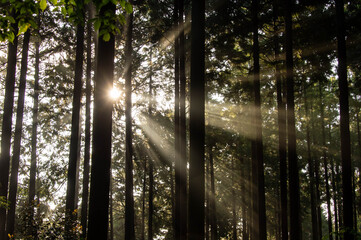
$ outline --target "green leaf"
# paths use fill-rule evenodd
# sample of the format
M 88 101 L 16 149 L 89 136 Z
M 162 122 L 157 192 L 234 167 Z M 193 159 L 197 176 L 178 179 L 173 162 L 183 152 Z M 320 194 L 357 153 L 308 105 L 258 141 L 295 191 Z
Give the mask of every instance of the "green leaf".
M 128 2 L 126 2 L 125 5 L 125 11 L 128 13 L 132 13 L 133 12 L 133 8 L 131 4 Z
M 110 34 L 109 33 L 105 33 L 103 37 L 103 40 L 107 42 L 108 41 L 110 40 Z
M 47 4 L 46 0 L 40 0 L 40 8 L 43 12 L 46 8 L 47 6 Z
M 97 18 L 94 24 L 94 26 L 95 30 L 99 30 L 101 25 L 101 21 L 98 17 L 98 20 Z
M 18 36 L 23 33 L 25 33 L 31 25 L 29 24 L 22 24 L 19 28 Z

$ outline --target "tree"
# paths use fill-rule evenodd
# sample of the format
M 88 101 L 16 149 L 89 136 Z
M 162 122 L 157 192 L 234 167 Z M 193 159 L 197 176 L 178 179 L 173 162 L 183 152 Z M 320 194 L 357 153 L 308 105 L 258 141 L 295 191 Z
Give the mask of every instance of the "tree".
M 131 96 L 132 90 L 132 86 L 131 82 L 132 78 L 132 50 L 133 52 L 132 43 L 133 19 L 133 13 L 130 13 L 127 17 L 126 33 L 125 34 L 126 38 L 125 49 L 125 74 L 124 72 L 126 98 L 125 102 L 126 106 L 125 108 L 126 124 L 126 141 L 125 172 L 126 185 L 125 214 L 125 239 L 133 240 L 135 239 L 134 218 L 134 208 L 133 185 L 133 161 L 132 132 L 132 100 Z
M 205 36 L 204 32 L 205 20 L 205 2 L 201 0 L 199 1 L 192 1 L 192 27 L 191 54 L 191 72 L 190 95 L 191 99 L 190 106 L 190 150 L 189 173 L 188 223 L 188 239 L 191 240 L 204 238 L 204 176 L 204 154 L 205 132 L 205 106 L 204 108 L 205 100 L 205 67 L 204 63 L 205 59 Z
M 109 99 L 107 94 L 113 83 L 114 59 L 114 53 L 115 41 L 114 34 L 108 32 L 110 38 L 105 40 L 103 36 L 99 36 L 98 43 L 95 80 L 94 96 L 93 125 L 93 144 L 92 159 L 91 180 L 89 206 L 88 238 L 89 240 L 102 238 L 106 239 L 108 235 L 108 218 L 110 175 L 111 151 L 112 110 L 113 102 Z M 107 14 L 114 17 L 115 11 L 115 5 L 110 2 L 100 9 L 99 16 L 101 17 Z
M 339 94 L 340 114 L 340 123 L 341 145 L 342 178 L 343 198 L 343 227 L 345 231 L 344 235 L 344 239 L 355 239 L 352 233 L 353 227 L 353 211 L 352 188 L 351 148 L 350 141 L 349 118 L 349 100 L 348 102 L 349 93 L 347 79 L 347 69 L 346 46 L 345 38 L 344 7 L 343 0 L 335 0 L 336 6 L 337 34 L 337 47 L 338 69 L 338 80 L 340 95 Z
M 284 0 L 285 12 L 285 41 L 286 63 L 286 74 L 287 96 L 287 134 L 288 140 L 289 182 L 290 206 L 290 239 L 295 240 L 301 239 L 301 235 L 300 206 L 300 197 L 299 176 L 299 172 L 297 156 L 296 151 L 296 134 L 295 123 L 294 100 L 294 89 L 293 56 L 292 29 L 292 0 Z
M 9 200 L 10 204 L 9 209 L 7 214 L 6 229 L 6 233 L 14 236 L 15 214 L 16 202 L 18 183 L 18 176 L 20 156 L 21 146 L 21 142 L 23 127 L 23 118 L 25 95 L 26 83 L 26 79 L 28 64 L 28 53 L 30 38 L 30 29 L 24 35 L 21 65 L 19 85 L 19 95 L 18 99 L 16 120 L 14 142 L 13 153 L 11 165 L 10 185 L 9 190 Z
M 14 101 L 15 76 L 16 72 L 17 50 L 18 37 L 16 37 L 13 41 L 8 43 L 8 50 L 7 69 L 5 91 L 5 98 L 3 110 L 2 130 L 1 139 L 0 171 L 0 198 L 2 202 L 7 202 L 8 187 L 9 176 L 10 154 L 11 135 L 12 121 L 12 117 Z M 2 207 L 0 209 L 0 240 L 4 240 L 7 236 L 5 231 L 6 215 L 6 209 Z M 15 33 L 17 32 L 15 29 Z
M 252 228 L 253 226 L 252 238 L 264 240 L 267 239 L 266 220 L 265 198 L 264 179 L 264 172 L 262 132 L 261 100 L 260 91 L 260 74 L 259 51 L 258 28 L 258 12 L 259 4 L 258 0 L 252 0 L 252 14 L 253 46 L 253 82 L 255 107 L 254 111 L 255 131 L 255 136 L 253 141 L 255 154 L 252 160 L 253 200 L 253 213 Z
M 76 38 L 76 49 L 75 70 L 73 94 L 72 115 L 72 123 L 70 147 L 68 170 L 68 172 L 66 202 L 65 239 L 74 239 L 74 233 L 72 233 L 77 214 L 73 211 L 77 209 L 78 201 L 78 188 L 79 182 L 78 178 L 79 174 L 80 150 L 80 112 L 81 108 L 82 86 L 83 65 L 84 55 L 84 26 L 82 22 L 77 23 Z M 77 6 L 78 16 L 80 19 L 84 19 L 84 3 L 80 1 Z

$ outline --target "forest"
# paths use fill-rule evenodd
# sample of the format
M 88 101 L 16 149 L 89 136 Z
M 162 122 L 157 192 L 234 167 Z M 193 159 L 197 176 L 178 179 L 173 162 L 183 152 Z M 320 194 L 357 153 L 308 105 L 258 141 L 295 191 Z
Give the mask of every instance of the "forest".
M 73 240 L 156 239 L 197 240 L 237 239 L 248 240 L 361 240 L 361 0 L 356 0 L 39 0 L 0 0 L 0 120 L 1 134 L 0 175 L 0 240 L 20 239 L 35 240 Z

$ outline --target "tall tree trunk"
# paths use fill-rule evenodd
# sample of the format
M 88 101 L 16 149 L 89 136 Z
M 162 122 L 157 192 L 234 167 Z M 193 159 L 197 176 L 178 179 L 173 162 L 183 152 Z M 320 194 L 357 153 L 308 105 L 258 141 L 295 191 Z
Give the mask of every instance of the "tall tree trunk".
M 273 3 L 274 30 L 275 32 L 274 38 L 275 54 L 275 73 L 276 81 L 277 97 L 278 119 L 278 126 L 279 144 L 278 148 L 280 163 L 280 196 L 281 200 L 280 204 L 281 212 L 281 239 L 288 239 L 288 221 L 287 217 L 288 212 L 287 207 L 287 173 L 286 150 L 286 99 L 286 93 L 285 84 L 281 77 L 281 72 L 279 63 L 280 59 L 280 50 L 278 34 L 278 26 L 277 22 L 278 16 L 278 1 L 274 0 Z M 283 95 L 282 92 L 283 87 L 284 89 Z
M 303 93 L 304 93 L 304 97 L 306 116 L 306 130 L 307 152 L 307 157 L 309 168 L 310 187 L 311 205 L 312 230 L 312 240 L 316 240 L 320 239 L 319 228 L 317 212 L 316 199 L 316 195 L 314 187 L 315 182 L 314 175 L 314 163 L 312 159 L 311 150 L 310 128 L 309 124 L 310 120 L 308 101 L 306 91 L 306 83 L 307 82 L 303 81 L 304 88 Z
M 80 154 L 80 144 L 81 138 L 80 123 L 81 125 L 80 116 L 81 107 L 82 87 L 83 61 L 84 59 L 84 26 L 78 23 L 77 28 L 76 38 L 77 36 L 76 51 L 75 70 L 74 85 L 73 94 L 72 117 L 70 149 L 68 169 L 67 184 L 65 222 L 65 239 L 74 239 L 75 235 L 74 231 L 75 223 L 77 216 L 76 212 L 73 210 L 77 209 L 78 181 L 79 170 Z
M 151 155 L 152 154 L 148 154 L 149 164 L 149 192 L 148 205 L 149 209 L 148 210 L 148 240 L 153 240 L 153 224 L 154 206 L 153 202 L 154 196 L 154 162 Z M 149 101 L 148 112 L 149 118 L 151 121 L 152 117 L 152 111 L 153 105 L 152 107 L 153 99 L 153 84 L 152 77 L 153 73 L 152 64 L 152 50 L 150 53 L 150 59 L 151 63 L 150 68 L 149 89 Z M 172 196 L 174 191 L 173 188 L 173 174 L 172 166 L 170 171 L 171 175 L 171 190 Z M 174 216 L 174 213 L 173 215 L 174 210 L 173 201 L 172 202 L 172 216 Z M 150 142 L 151 146 L 154 143 Z M 173 195 L 172 198 L 173 200 Z
M 245 168 L 244 159 L 241 155 L 240 159 L 241 167 L 240 182 L 241 200 L 241 204 L 242 222 L 242 239 L 245 240 L 247 239 L 248 240 L 247 233 L 247 220 L 248 216 L 247 215 L 246 198 L 247 194 L 246 185 L 247 179 L 246 181 Z
M 113 102 L 109 100 L 107 93 L 113 85 L 114 67 L 114 50 L 115 46 L 114 35 L 112 33 L 109 41 L 104 41 L 102 36 L 99 37 L 97 59 L 102 59 L 96 61 L 97 65 L 95 79 L 93 120 L 93 151 L 92 158 L 91 181 L 89 206 L 88 240 L 106 239 L 108 234 L 108 217 L 110 176 L 111 158 L 112 112 Z M 115 13 L 115 5 L 110 2 L 100 9 L 99 15 L 102 16 L 107 12 Z
M 210 217 L 211 219 L 211 240 L 215 240 L 218 239 L 217 222 L 216 200 L 215 191 L 215 184 L 214 169 L 213 152 L 213 148 L 211 145 L 209 148 L 210 173 L 211 183 L 210 205 L 211 209 L 210 211 L 211 215 Z
M 86 71 L 86 89 L 85 118 L 85 135 L 84 152 L 83 181 L 82 185 L 83 185 L 82 199 L 81 208 L 81 215 L 82 237 L 84 239 L 86 239 L 87 233 L 87 223 L 88 209 L 89 187 L 89 173 L 90 167 L 89 163 L 90 157 L 90 143 L 91 139 L 90 126 L 91 114 L 90 110 L 91 100 L 91 81 L 92 59 L 92 46 L 91 42 L 92 32 L 92 25 L 90 21 L 92 17 L 91 10 L 91 5 L 88 5 L 88 10 L 87 33 L 87 48 Z
M 332 158 L 330 162 L 331 166 L 331 182 L 332 186 L 333 194 L 334 216 L 335 234 L 335 240 L 337 240 L 339 239 L 338 232 L 338 217 L 339 219 L 338 211 L 338 207 L 337 192 L 335 180 L 336 182 L 336 180 L 334 168 L 334 162 Z M 331 140 L 331 132 L 330 134 L 330 142 Z M 331 129 L 329 126 L 329 130 Z
M 175 212 L 174 219 L 175 227 L 174 231 L 176 240 L 181 240 L 180 231 L 181 233 L 180 225 L 181 213 L 180 190 L 180 166 L 181 162 L 180 153 L 180 118 L 179 103 L 180 105 L 179 98 L 179 66 L 179 16 L 178 18 L 179 12 L 179 0 L 174 0 L 174 29 L 175 27 L 174 36 L 174 48 L 175 52 L 174 57 L 174 65 L 175 83 L 174 88 L 175 92 L 174 107 L 175 107 L 174 112 L 174 139 L 175 157 L 174 161 L 175 167 L 174 166 L 175 174 Z
M 205 177 L 206 181 L 205 188 L 205 199 L 206 203 L 205 214 L 205 239 L 208 240 L 209 240 L 209 236 L 210 230 L 209 232 L 210 220 L 210 172 L 209 161 L 206 161 L 206 168 Z
M 11 136 L 12 122 L 12 118 L 14 101 L 14 97 L 15 79 L 16 71 L 17 49 L 18 39 L 16 36 L 12 43 L 9 41 L 8 48 L 7 71 L 5 82 L 5 92 L 3 112 L 3 117 L 1 137 L 1 144 L 0 167 L 0 197 L 3 201 L 7 202 L 8 187 L 9 177 L 10 155 Z M 6 208 L 0 208 L 0 240 L 4 240 L 8 237 L 5 231 L 6 215 Z M 17 31 L 15 31 L 15 35 L 17 35 Z
M 354 229 L 353 222 L 353 210 L 352 187 L 352 180 L 351 151 L 350 137 L 349 120 L 349 99 L 348 101 L 349 94 L 347 78 L 347 67 L 346 50 L 344 14 L 344 0 L 335 0 L 336 4 L 337 32 L 337 47 L 338 69 L 339 96 L 340 112 L 340 122 L 341 144 L 342 177 L 343 201 L 343 206 L 348 206 L 343 208 L 343 227 L 345 231 L 344 236 L 345 239 L 353 240 L 355 236 L 350 232 Z
M 142 215 L 141 232 L 141 240 L 145 240 L 145 207 L 146 189 L 146 184 L 147 168 L 147 164 L 146 157 L 144 157 L 143 160 L 144 160 L 143 171 L 143 178 L 142 195 Z
M 314 156 L 315 162 L 314 160 L 315 166 L 314 171 L 315 181 L 315 185 L 316 197 L 315 199 L 317 211 L 317 218 L 319 237 L 317 238 L 321 238 L 322 234 L 322 216 L 321 207 L 321 203 L 320 176 L 320 160 L 318 155 L 316 151 L 314 151 Z M 315 135 L 316 128 L 315 123 L 312 119 L 315 119 L 313 108 L 313 103 L 311 102 L 310 106 L 311 114 L 311 121 L 312 130 L 313 144 L 317 146 L 320 144 L 316 139 L 316 133 Z
M 109 202 L 109 222 L 110 228 L 109 235 L 108 239 L 110 240 L 114 240 L 114 228 L 113 211 L 113 186 L 112 173 L 110 172 L 111 177 L 110 182 Z
M 329 183 L 329 176 L 327 160 L 327 154 L 326 150 L 327 150 L 326 142 L 325 121 L 324 107 L 323 100 L 324 102 L 322 89 L 321 82 L 319 82 L 319 90 L 321 117 L 322 138 L 322 149 L 324 167 L 325 175 L 326 196 L 327 203 L 328 219 L 329 240 L 333 240 L 333 238 L 332 231 L 333 233 L 332 221 L 331 204 L 330 199 L 331 199 Z
M 301 232 L 300 209 L 300 197 L 299 174 L 298 162 L 296 150 L 296 137 L 295 120 L 294 101 L 293 58 L 292 26 L 292 0 L 284 0 L 285 8 L 285 40 L 286 62 L 286 74 L 287 96 L 287 125 L 288 145 L 289 177 L 290 208 L 290 239 L 295 240 L 301 239 Z
M 125 79 L 126 108 L 125 112 L 126 118 L 126 147 L 125 170 L 126 174 L 125 176 L 126 180 L 125 215 L 125 240 L 135 240 L 134 215 L 134 208 L 133 185 L 133 163 L 132 159 L 133 155 L 132 140 L 132 117 L 131 113 L 132 109 L 132 101 L 131 97 L 132 89 L 131 81 L 132 75 L 132 50 L 133 52 L 132 43 L 133 19 L 133 12 L 127 15 L 126 35 L 125 52 L 125 71 L 124 75 Z
M 232 190 L 231 189 L 232 197 L 232 235 L 234 240 L 237 240 L 237 221 L 236 204 L 236 197 L 234 183 L 235 168 L 234 167 L 234 160 L 232 157 L 232 170 L 231 174 Z
M 185 50 L 184 17 L 184 0 L 179 0 L 179 12 L 178 16 L 179 20 L 178 22 L 179 26 L 179 83 L 180 81 L 179 88 L 179 138 L 180 136 L 179 142 L 180 146 L 179 147 L 180 154 L 179 175 L 180 178 L 179 187 L 180 217 L 180 239 L 186 239 L 187 235 L 187 157 L 186 134 L 186 106 L 185 108 L 186 100 L 186 81 L 185 58 Z
M 204 192 L 205 188 L 204 169 L 204 156 L 205 134 L 205 0 L 200 0 L 198 1 L 192 1 L 192 20 L 191 27 L 192 31 L 191 48 L 191 71 L 190 94 L 190 150 L 189 173 L 189 187 L 188 222 L 188 239 L 193 240 L 204 239 Z
M 29 178 L 29 191 L 28 202 L 30 210 L 29 216 L 28 229 L 27 234 L 31 236 L 35 239 L 37 239 L 37 231 L 35 227 L 34 220 L 34 208 L 36 204 L 35 200 L 36 190 L 36 185 L 37 163 L 37 139 L 38 117 L 39 91 L 40 91 L 39 82 L 39 72 L 40 56 L 39 52 L 40 42 L 40 37 L 35 43 L 35 70 L 34 81 L 35 79 L 34 86 L 34 103 L 32 112 L 33 116 L 32 123 L 31 149 L 30 177 Z
M 263 151 L 262 132 L 261 100 L 260 91 L 260 75 L 259 52 L 258 27 L 258 22 L 259 0 L 252 0 L 252 11 L 253 33 L 253 59 L 254 63 L 253 70 L 253 80 L 255 108 L 254 110 L 255 134 L 255 159 L 252 160 L 256 162 L 252 164 L 252 172 L 255 176 L 253 177 L 254 181 L 253 183 L 255 191 L 254 192 L 254 197 L 255 195 L 253 206 L 253 235 L 254 239 L 266 240 L 267 236 L 266 223 L 265 195 L 264 182 Z
M 20 77 L 19 84 L 19 92 L 17 108 L 16 121 L 14 140 L 13 151 L 13 155 L 11 165 L 11 172 L 9 192 L 9 197 L 8 199 L 10 203 L 7 215 L 6 224 L 6 233 L 14 236 L 15 218 L 15 214 L 16 202 L 18 183 L 18 175 L 20 158 L 21 146 L 21 142 L 23 126 L 23 115 L 25 95 L 26 85 L 26 79 L 28 64 L 28 53 L 30 37 L 30 29 L 24 35 L 22 54 L 21 67 Z

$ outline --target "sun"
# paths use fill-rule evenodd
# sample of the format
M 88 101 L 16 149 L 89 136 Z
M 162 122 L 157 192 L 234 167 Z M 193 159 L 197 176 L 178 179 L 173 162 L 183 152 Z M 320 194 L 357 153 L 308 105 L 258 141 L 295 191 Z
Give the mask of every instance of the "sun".
M 110 99 L 111 99 L 114 101 L 120 100 L 119 99 L 121 96 L 121 91 L 115 87 L 114 87 L 109 91 L 109 95 Z

